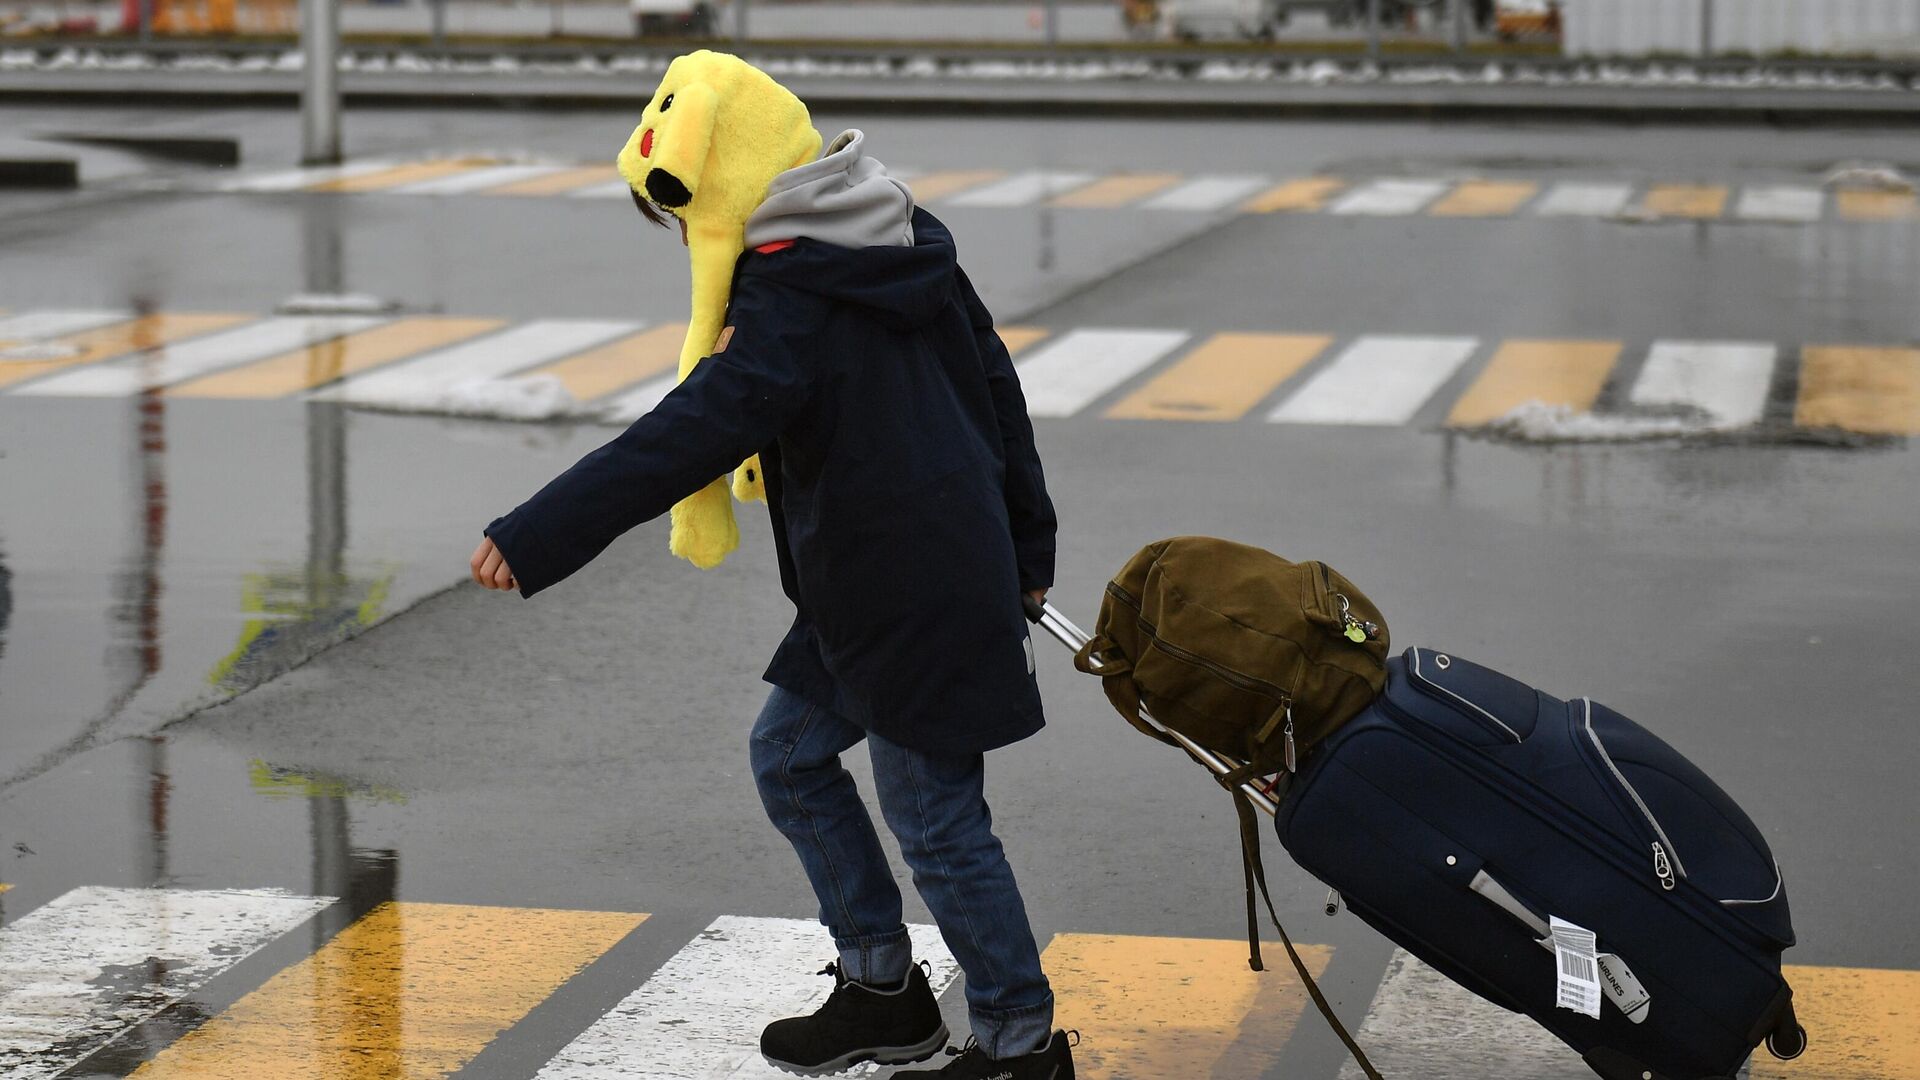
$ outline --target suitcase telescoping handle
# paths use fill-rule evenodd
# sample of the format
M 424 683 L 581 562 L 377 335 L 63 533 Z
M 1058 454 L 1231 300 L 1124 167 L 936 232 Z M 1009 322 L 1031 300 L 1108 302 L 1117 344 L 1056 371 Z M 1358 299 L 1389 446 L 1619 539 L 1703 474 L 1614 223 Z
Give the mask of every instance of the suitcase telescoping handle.
M 1077 654 L 1091 638 L 1049 602 L 1037 601 L 1030 595 L 1023 595 L 1023 604 L 1028 619 L 1046 630 L 1057 640 Z M 1176 742 L 1217 776 L 1224 776 L 1234 771 L 1237 764 L 1193 742 L 1179 732 L 1164 728 L 1143 707 L 1139 714 L 1144 721 Z M 1277 804 L 1271 792 L 1251 782 L 1240 785 L 1240 789 L 1252 802 L 1254 806 L 1270 816 L 1277 813 Z

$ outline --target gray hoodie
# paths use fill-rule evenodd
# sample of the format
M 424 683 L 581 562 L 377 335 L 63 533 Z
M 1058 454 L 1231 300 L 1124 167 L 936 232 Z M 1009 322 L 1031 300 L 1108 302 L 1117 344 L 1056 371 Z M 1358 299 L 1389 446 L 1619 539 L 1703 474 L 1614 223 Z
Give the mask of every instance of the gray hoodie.
M 912 246 L 913 197 L 905 183 L 889 175 L 882 162 L 864 153 L 864 132 L 850 128 L 828 143 L 817 161 L 783 172 L 770 183 L 766 199 L 749 218 L 744 229 L 747 248 L 804 237 L 843 247 Z

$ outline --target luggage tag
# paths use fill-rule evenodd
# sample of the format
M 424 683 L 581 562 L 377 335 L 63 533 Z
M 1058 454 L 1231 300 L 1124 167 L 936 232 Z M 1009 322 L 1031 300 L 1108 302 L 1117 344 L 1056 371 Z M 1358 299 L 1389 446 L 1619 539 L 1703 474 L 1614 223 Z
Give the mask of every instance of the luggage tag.
M 1621 958 L 1612 953 L 1596 952 L 1592 954 L 1597 973 L 1597 991 L 1606 995 L 1633 1024 L 1643 1023 L 1649 1015 L 1650 993 Z M 1560 924 L 1581 931 L 1576 925 L 1555 919 L 1553 927 L 1543 922 L 1529 909 L 1482 870 L 1476 874 L 1470 888 L 1506 911 L 1541 936 L 1535 941 L 1543 948 L 1556 953 L 1556 966 L 1564 971 L 1553 929 Z M 1576 1009 L 1597 1018 L 1597 1006 L 1595 1012 L 1588 1012 L 1583 1008 Z
M 1553 915 L 1550 919 L 1550 934 L 1558 973 L 1556 1005 L 1599 1020 L 1602 994 L 1597 971 L 1596 933 Z

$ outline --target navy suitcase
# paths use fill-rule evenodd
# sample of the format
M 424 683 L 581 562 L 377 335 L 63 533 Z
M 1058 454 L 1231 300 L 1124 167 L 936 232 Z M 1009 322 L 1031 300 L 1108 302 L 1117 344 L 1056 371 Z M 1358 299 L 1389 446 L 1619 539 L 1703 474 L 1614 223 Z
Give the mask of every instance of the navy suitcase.
M 1606 1080 L 1717 1080 L 1734 1077 L 1758 1043 L 1787 1058 L 1805 1049 L 1779 959 L 1794 940 L 1781 873 L 1763 838 L 1742 810 L 1695 765 L 1633 721 L 1587 699 L 1563 701 L 1494 671 L 1434 650 L 1415 648 L 1390 661 L 1387 689 L 1380 699 L 1316 749 L 1276 808 L 1281 842 L 1304 869 L 1340 893 L 1354 913 L 1418 958 L 1486 1000 L 1531 1017 L 1577 1051 Z M 1596 933 L 1605 995 L 1598 1019 L 1557 1005 L 1557 954 L 1540 942 L 1554 916 Z

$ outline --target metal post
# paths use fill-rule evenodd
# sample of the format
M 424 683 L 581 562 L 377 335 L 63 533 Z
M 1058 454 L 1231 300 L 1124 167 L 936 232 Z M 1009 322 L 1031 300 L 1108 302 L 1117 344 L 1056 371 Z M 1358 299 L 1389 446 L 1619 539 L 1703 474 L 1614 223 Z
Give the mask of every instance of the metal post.
M 430 0 L 432 23 L 432 45 L 436 51 L 443 51 L 446 47 L 446 6 L 447 0 Z
M 734 16 L 734 30 L 733 35 L 736 43 L 744 44 L 748 36 L 749 12 L 750 0 L 734 0 L 735 7 Z M 714 27 L 717 37 L 719 28 Z
M 1380 59 L 1382 48 L 1382 30 L 1381 26 L 1382 12 L 1381 0 L 1368 0 L 1367 11 L 1367 54 L 1369 58 L 1376 61 Z
M 1701 44 L 1700 49 L 1702 58 L 1711 58 L 1715 53 L 1714 30 L 1715 0 L 1701 0 Z
M 138 38 L 143 45 L 152 42 L 153 30 L 153 0 L 137 0 L 137 8 Z
M 341 156 L 340 108 L 341 104 L 338 67 L 339 39 L 339 18 L 337 0 L 301 0 L 304 77 L 302 101 L 303 147 L 302 164 L 336 164 Z
M 1046 43 L 1049 48 L 1057 47 L 1059 43 L 1059 21 L 1058 0 L 1045 0 L 1044 9 L 1045 37 Z
M 1455 53 L 1465 53 L 1468 43 L 1468 25 L 1469 17 L 1468 6 L 1471 0 L 1451 0 L 1451 22 L 1452 48 Z

